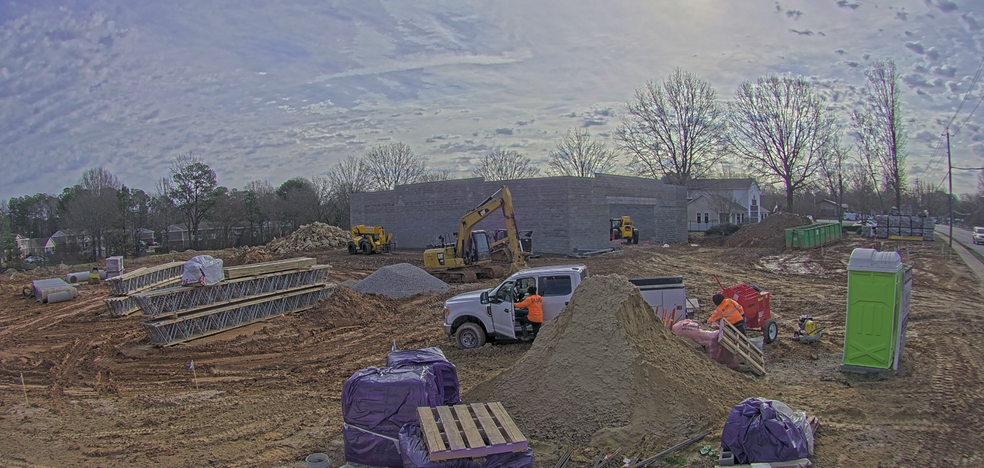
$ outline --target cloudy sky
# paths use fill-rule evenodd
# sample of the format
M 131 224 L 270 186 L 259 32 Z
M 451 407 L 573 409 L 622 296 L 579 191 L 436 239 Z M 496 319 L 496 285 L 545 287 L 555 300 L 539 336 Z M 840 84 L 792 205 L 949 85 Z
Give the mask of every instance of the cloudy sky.
M 361 155 L 367 146 L 403 141 L 428 160 L 428 167 L 467 175 L 480 157 L 495 147 L 513 149 L 541 162 L 567 129 L 581 127 L 608 142 L 628 101 L 648 80 L 662 79 L 677 66 L 697 72 L 716 86 L 721 99 L 730 99 L 739 82 L 775 72 L 808 76 L 830 90 L 840 110 L 849 110 L 868 62 L 894 58 L 904 74 L 911 177 L 941 183 L 946 167 L 938 139 L 966 95 L 966 102 L 951 125 L 954 166 L 984 166 L 984 106 L 971 116 L 983 93 L 984 81 L 969 89 L 984 54 L 984 1 L 974 0 L 685 0 L 417 0 L 282 0 L 275 2 L 231 0 L 170 0 L 164 3 L 117 0 L 0 0 L 0 163 L 0 199 L 43 191 L 56 194 L 89 167 L 104 166 L 130 186 L 151 190 L 176 156 L 194 151 L 217 171 L 220 184 L 236 188 L 258 178 L 276 185 L 290 177 L 320 175 L 345 156 Z M 961 170 L 954 178 L 956 192 L 976 191 L 976 173 Z

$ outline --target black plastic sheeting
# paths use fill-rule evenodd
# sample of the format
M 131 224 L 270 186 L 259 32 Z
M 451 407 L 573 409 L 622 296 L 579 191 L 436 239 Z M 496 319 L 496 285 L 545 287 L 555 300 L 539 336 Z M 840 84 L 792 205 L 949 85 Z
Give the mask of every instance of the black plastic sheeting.
M 794 412 L 781 402 L 758 398 L 748 398 L 733 408 L 725 424 L 721 438 L 722 450 L 733 452 L 736 464 L 779 462 L 805 458 L 811 454 L 812 431 L 803 412 Z
M 422 349 L 393 351 L 387 357 L 387 367 L 413 366 L 418 365 L 429 367 L 441 383 L 441 398 L 444 405 L 453 405 L 461 403 L 459 392 L 459 382 L 455 366 L 448 361 L 442 351 L 436 347 Z
M 404 366 L 396 368 L 378 368 L 372 367 L 358 371 L 344 383 L 342 394 L 343 435 L 346 461 L 379 467 L 401 468 L 403 464 L 400 453 L 398 438 L 401 427 L 408 423 L 417 421 L 416 410 L 419 406 L 431 407 L 442 405 L 442 385 L 435 374 L 427 366 Z

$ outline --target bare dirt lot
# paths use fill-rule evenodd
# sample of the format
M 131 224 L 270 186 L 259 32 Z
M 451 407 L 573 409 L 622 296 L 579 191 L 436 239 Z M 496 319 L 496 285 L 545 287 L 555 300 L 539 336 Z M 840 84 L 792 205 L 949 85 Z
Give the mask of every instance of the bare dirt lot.
M 59 276 L 52 270 L 0 278 L 0 466 L 258 466 L 303 466 L 303 457 L 314 452 L 328 452 L 335 467 L 342 464 L 340 396 L 343 382 L 357 369 L 383 365 L 393 342 L 401 349 L 439 345 L 458 368 L 463 395 L 505 371 L 531 348 L 528 344 L 489 345 L 474 351 L 460 351 L 446 342 L 441 326 L 443 300 L 462 291 L 492 286 L 495 282 L 458 286 L 447 292 L 396 300 L 342 290 L 313 309 L 168 348 L 153 347 L 140 326 L 141 317 L 110 318 L 105 311 L 106 286 L 82 286 L 80 299 L 43 306 L 21 296 L 21 288 L 32 279 Z M 747 281 L 771 292 L 780 327 L 780 341 L 765 347 L 769 376 L 757 379 L 765 395 L 722 394 L 729 406 L 753 395 L 775 398 L 820 417 L 814 461 L 818 467 L 984 466 L 982 341 L 981 286 L 957 257 L 948 255 L 942 243 L 881 243 L 853 238 L 820 251 L 682 245 L 669 247 L 640 246 L 586 259 L 534 258 L 532 265 L 586 263 L 592 275 L 616 273 L 627 276 L 684 275 L 688 293 L 706 303 L 718 288 L 713 273 L 726 285 Z M 840 373 L 846 301 L 846 265 L 852 248 L 861 246 L 900 251 L 905 262 L 915 265 L 915 282 L 903 369 L 894 375 L 862 376 Z M 360 279 L 384 265 L 407 262 L 420 265 L 420 252 L 403 251 L 388 255 L 350 256 L 343 251 L 315 251 L 320 263 L 333 264 L 332 281 Z M 800 314 L 810 314 L 828 327 L 820 344 L 804 345 L 791 341 Z M 712 467 L 714 461 L 695 452 L 701 444 L 717 444 L 724 419 L 710 426 L 711 438 L 682 452 L 682 465 Z M 538 466 L 551 466 L 567 447 L 548 439 L 533 441 Z M 578 447 L 573 460 L 583 465 L 595 459 L 598 448 Z M 130 261 L 128 268 L 171 261 L 161 256 Z M 234 252 L 211 253 L 236 264 Z M 623 453 L 640 449 L 622 446 Z M 525 409 L 509 407 L 511 414 Z

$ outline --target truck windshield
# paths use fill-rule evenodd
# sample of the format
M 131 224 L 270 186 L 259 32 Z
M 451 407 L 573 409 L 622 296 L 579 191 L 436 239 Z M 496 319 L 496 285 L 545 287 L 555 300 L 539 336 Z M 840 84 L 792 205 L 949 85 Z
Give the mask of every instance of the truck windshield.
M 512 301 L 512 292 L 515 284 L 511 281 L 506 281 L 501 284 L 492 290 L 490 296 L 494 301 L 499 302 Z

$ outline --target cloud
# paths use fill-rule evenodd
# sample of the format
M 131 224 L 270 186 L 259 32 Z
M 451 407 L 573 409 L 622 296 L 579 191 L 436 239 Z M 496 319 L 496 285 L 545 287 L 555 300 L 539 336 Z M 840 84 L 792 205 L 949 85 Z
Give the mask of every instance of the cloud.
M 925 79 L 924 75 L 917 73 L 902 75 L 902 81 L 907 84 L 913 87 L 932 87 L 933 85 Z
M 793 19 L 797 20 L 802 16 L 803 12 L 799 10 L 787 10 L 785 13 L 786 16 Z
M 936 4 L 937 8 L 944 12 L 951 12 L 956 10 L 960 7 L 954 2 L 949 0 L 938 0 Z
M 796 35 L 807 36 L 813 36 L 814 32 L 811 30 L 804 30 L 790 29 L 789 31 L 798 34 Z
M 514 129 L 512 128 L 499 128 L 495 129 L 495 134 L 498 135 L 513 135 L 514 133 Z
M 933 68 L 932 71 L 933 73 L 938 75 L 950 77 L 954 77 L 956 73 L 957 69 L 954 67 L 944 64 Z
M 905 42 L 905 47 L 914 52 L 918 54 L 924 54 L 925 50 L 924 46 L 918 42 Z
M 838 0 L 836 3 L 838 7 L 843 8 L 848 8 L 856 10 L 860 7 L 860 4 L 856 3 L 849 2 L 846 0 Z

